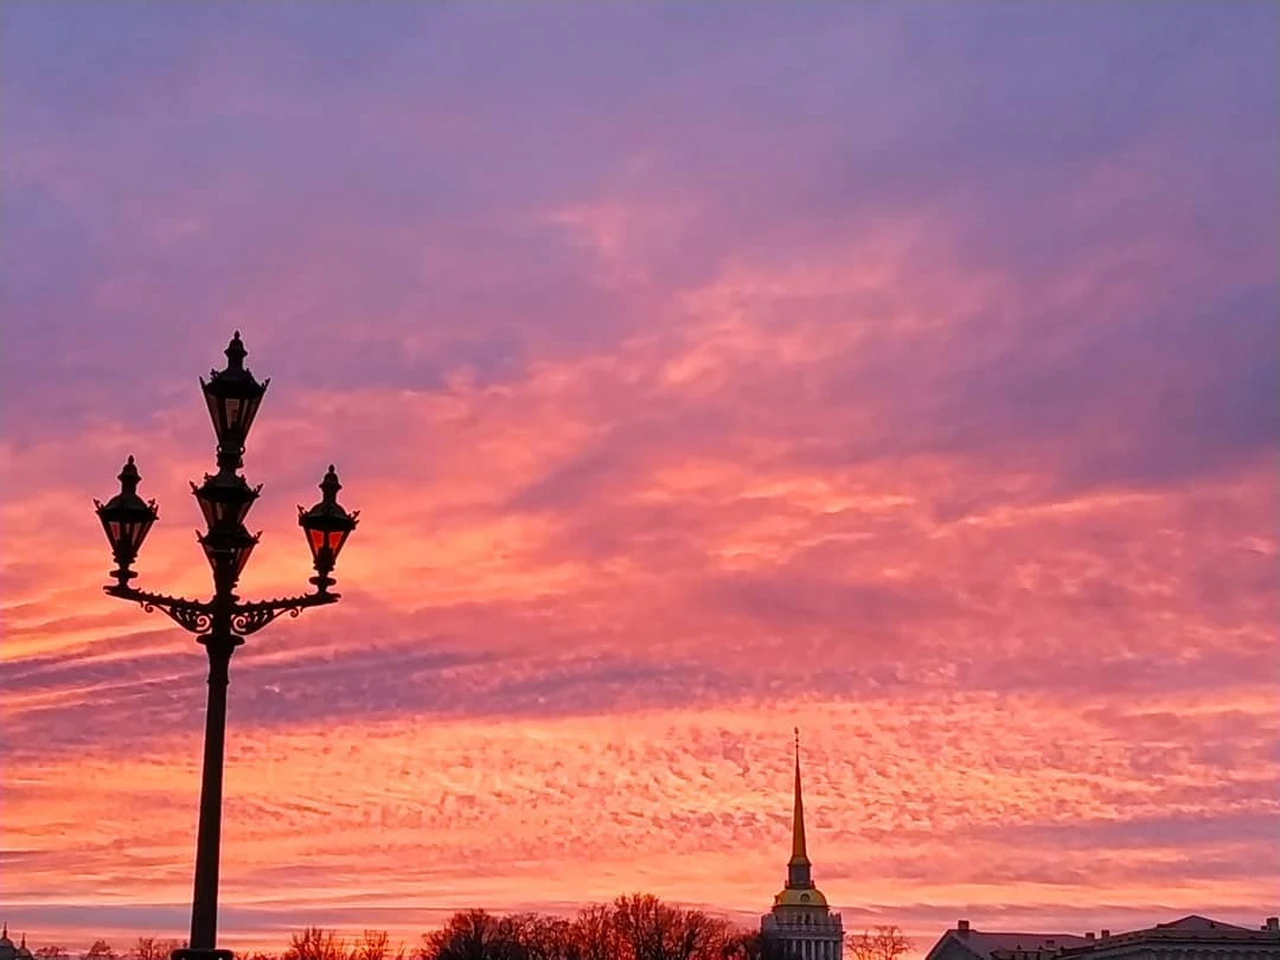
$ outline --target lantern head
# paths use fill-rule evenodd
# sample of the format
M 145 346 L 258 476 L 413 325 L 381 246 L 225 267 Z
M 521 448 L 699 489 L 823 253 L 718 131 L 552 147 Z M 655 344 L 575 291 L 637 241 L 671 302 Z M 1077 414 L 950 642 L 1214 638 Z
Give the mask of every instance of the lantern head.
M 214 527 L 204 535 L 197 534 L 197 539 L 203 549 L 213 571 L 216 583 L 225 585 L 226 589 L 232 588 L 238 580 L 262 533 L 250 535 L 241 522 Z
M 205 475 L 203 484 L 198 488 L 192 482 L 191 487 L 210 531 L 222 527 L 232 527 L 242 524 L 250 508 L 259 495 L 262 485 L 251 488 L 242 477 L 229 471 L 222 471 L 214 475 Z
M 223 371 L 212 371 L 210 380 L 206 383 L 201 377 L 201 383 L 221 453 L 224 448 L 238 457 L 244 446 L 248 433 L 270 380 L 259 383 L 244 365 L 244 359 L 247 353 L 237 330 L 234 335 L 225 351 L 227 366 Z
M 95 500 L 95 508 L 104 529 L 118 567 L 111 575 L 116 577 L 121 587 L 127 586 L 127 581 L 137 575 L 130 568 L 147 534 L 158 517 L 156 501 L 143 501 L 136 491 L 141 478 L 131 455 L 118 476 L 122 489 L 105 504 Z
M 299 505 L 299 525 L 303 528 L 312 554 L 317 576 L 310 579 L 322 594 L 335 582 L 329 576 L 336 562 L 337 557 L 349 536 L 356 526 L 359 511 L 347 512 L 335 499 L 341 487 L 334 466 L 330 465 L 328 471 L 319 486 L 323 495 L 322 500 L 306 511 Z

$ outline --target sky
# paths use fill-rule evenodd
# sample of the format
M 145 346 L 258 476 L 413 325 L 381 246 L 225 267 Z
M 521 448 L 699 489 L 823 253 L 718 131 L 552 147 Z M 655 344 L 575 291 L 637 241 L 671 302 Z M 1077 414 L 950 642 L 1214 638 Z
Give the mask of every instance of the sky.
M 808 834 L 815 878 L 852 930 L 895 922 L 924 950 L 961 916 L 979 929 L 1122 930 L 1196 912 L 1252 926 L 1276 912 L 1280 875 L 1277 522 L 1280 329 L 1280 9 L 1269 3 L 978 4 L 37 4 L 0 6 L 0 537 L 0 752 L 0 915 L 34 944 L 184 935 L 188 921 L 205 685 L 203 650 L 164 617 L 102 595 L 111 559 L 92 508 L 131 454 L 162 514 L 138 561 L 138 588 L 200 597 L 210 589 L 188 483 L 214 467 L 212 434 L 197 386 L 238 328 L 255 375 L 273 378 L 246 450 L 246 478 L 265 485 L 248 524 L 264 533 L 240 586 L 248 599 L 305 591 L 310 561 L 295 518 L 332 461 L 361 520 L 335 571 L 343 601 L 253 635 L 231 663 L 220 942 L 279 947 L 301 925 L 387 929 L 409 941 L 454 908 L 565 910 L 639 889 L 753 922 L 782 885 L 789 848 L 791 728 L 802 728 Z

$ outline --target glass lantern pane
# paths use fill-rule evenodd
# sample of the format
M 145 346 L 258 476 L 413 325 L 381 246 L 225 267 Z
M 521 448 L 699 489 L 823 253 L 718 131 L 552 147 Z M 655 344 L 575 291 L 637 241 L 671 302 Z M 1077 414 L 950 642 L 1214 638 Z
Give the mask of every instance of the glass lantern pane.
M 117 521 L 108 521 L 106 525 L 110 542 L 113 547 L 117 546 L 121 541 L 121 524 Z
M 308 529 L 307 533 L 313 554 L 318 555 L 319 551 L 325 546 L 325 531 L 314 529 Z
M 246 434 L 251 426 L 261 401 L 260 397 L 249 398 L 244 400 L 240 415 L 242 429 Z
M 148 531 L 151 524 L 149 521 L 138 521 L 128 525 L 127 532 L 132 548 L 136 551 L 140 546 Z
M 198 502 L 206 523 L 211 528 L 217 520 L 216 505 L 207 501 L 199 497 Z
M 235 398 L 229 398 L 225 400 L 226 422 L 229 429 L 234 430 L 239 430 L 241 425 L 241 421 L 243 401 Z
M 238 578 L 243 570 L 255 545 L 254 543 L 250 543 L 238 551 L 235 560 L 235 576 Z
M 219 403 L 216 397 L 206 393 L 205 397 L 216 435 L 221 436 L 224 428 L 221 418 Z

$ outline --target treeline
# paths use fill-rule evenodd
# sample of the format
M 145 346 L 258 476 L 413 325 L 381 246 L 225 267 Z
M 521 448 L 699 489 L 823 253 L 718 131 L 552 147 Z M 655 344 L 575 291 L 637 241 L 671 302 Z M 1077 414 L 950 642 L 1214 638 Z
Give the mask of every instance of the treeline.
M 137 938 L 134 948 L 119 954 L 106 940 L 100 939 L 95 940 L 89 950 L 75 956 L 80 960 L 168 960 L 172 952 L 184 945 L 181 941 L 148 937 Z M 33 956 L 39 960 L 72 960 L 73 955 L 60 945 L 45 945 L 33 951 Z
M 289 947 L 279 958 L 259 955 L 247 960 L 772 960 L 772 954 L 758 933 L 746 931 L 726 920 L 700 911 L 668 905 L 650 894 L 619 897 L 610 904 L 589 906 L 571 918 L 532 913 L 496 915 L 477 909 L 454 914 L 442 927 L 423 935 L 417 947 L 392 946 L 385 932 L 369 931 L 351 943 L 337 937 L 333 932 L 311 927 L 293 936 Z
M 495 915 L 479 909 L 455 913 L 441 928 L 422 935 L 417 945 L 393 944 L 386 931 L 367 930 L 351 941 L 331 930 L 312 926 L 292 935 L 288 947 L 281 953 L 256 952 L 239 955 L 239 960 L 784 960 L 775 945 L 725 919 L 699 911 L 666 904 L 651 895 L 636 894 L 617 898 L 611 903 L 586 907 L 571 919 L 534 913 Z M 852 960 L 899 960 L 912 946 L 896 926 L 883 926 L 848 939 L 845 953 Z M 184 944 L 173 940 L 140 937 L 132 950 L 119 954 L 100 939 L 78 960 L 168 960 L 170 953 Z M 71 955 L 58 946 L 36 949 L 39 960 L 72 960 Z

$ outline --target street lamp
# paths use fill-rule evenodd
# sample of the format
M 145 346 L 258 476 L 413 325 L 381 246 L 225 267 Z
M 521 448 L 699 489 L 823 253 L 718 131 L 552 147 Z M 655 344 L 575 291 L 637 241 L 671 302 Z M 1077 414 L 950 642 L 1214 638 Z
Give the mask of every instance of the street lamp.
M 317 587 L 317 593 L 323 595 L 335 581 L 328 576 L 335 564 L 338 555 L 357 522 L 359 511 L 348 513 L 336 502 L 336 495 L 341 486 L 332 463 L 320 485 L 323 496 L 321 501 L 306 512 L 298 505 L 299 525 L 304 529 L 312 554 L 317 576 L 310 579 L 311 583 Z
M 102 588 L 111 596 L 140 603 L 145 611 L 161 610 L 205 645 L 210 665 L 192 915 L 189 947 L 174 952 L 174 960 L 231 960 L 232 952 L 215 948 L 223 766 L 229 660 L 237 645 L 285 612 L 296 617 L 304 608 L 337 602 L 340 595 L 328 591 L 335 582 L 330 576 L 340 549 L 357 524 L 358 511 L 349 513 L 336 502 L 341 485 L 331 464 L 320 485 L 324 498 L 309 511 L 299 510 L 299 520 L 312 552 L 316 576 L 309 580 L 317 589 L 308 595 L 243 603 L 233 590 L 261 534 L 250 534 L 243 523 L 262 487 L 251 487 L 240 474 L 246 438 L 270 380 L 259 383 L 244 365 L 246 351 L 237 331 L 226 349 L 227 367 L 200 381 L 217 437 L 217 473 L 205 476 L 202 485 L 190 484 L 207 526 L 197 537 L 211 567 L 214 589 L 210 600 L 199 601 L 136 590 L 128 582 L 138 575 L 131 569 L 146 535 L 159 516 L 155 501 L 145 501 L 136 493 L 141 477 L 131 455 L 118 477 L 122 489 L 106 503 L 93 501 L 118 567 L 110 573 L 117 581 Z

